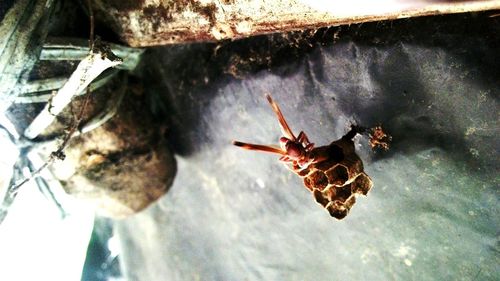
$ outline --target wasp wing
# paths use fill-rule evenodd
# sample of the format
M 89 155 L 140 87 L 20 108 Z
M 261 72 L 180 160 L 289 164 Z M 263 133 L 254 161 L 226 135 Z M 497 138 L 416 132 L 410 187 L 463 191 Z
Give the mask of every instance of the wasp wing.
M 274 101 L 269 94 L 265 94 L 268 101 L 273 109 L 273 110 L 277 116 L 280 126 L 282 132 L 284 136 L 293 141 L 297 140 L 293 133 L 286 121 L 279 107 Z

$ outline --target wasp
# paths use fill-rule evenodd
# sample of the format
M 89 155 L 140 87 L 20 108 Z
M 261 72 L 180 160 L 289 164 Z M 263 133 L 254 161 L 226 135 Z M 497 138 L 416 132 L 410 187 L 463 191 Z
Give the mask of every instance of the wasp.
M 272 153 L 280 155 L 279 160 L 284 163 L 287 168 L 303 179 L 304 185 L 312 194 L 316 202 L 326 209 L 332 217 L 340 220 L 345 218 L 356 201 L 356 195 L 366 195 L 372 187 L 373 183 L 369 176 L 364 172 L 363 163 L 355 151 L 353 139 L 357 134 L 364 134 L 367 130 L 363 127 L 352 125 L 350 131 L 339 139 L 325 146 L 316 147 L 309 139 L 306 134 L 302 131 L 296 136 L 286 121 L 279 107 L 268 93 L 266 97 L 279 122 L 280 128 L 283 135 L 279 140 L 279 145 L 264 145 L 233 141 L 234 145 L 245 149 Z M 387 150 L 388 145 L 385 141 L 390 137 L 383 132 L 381 127 L 377 126 L 375 132 L 372 131 L 370 143 L 372 147 L 380 146 Z

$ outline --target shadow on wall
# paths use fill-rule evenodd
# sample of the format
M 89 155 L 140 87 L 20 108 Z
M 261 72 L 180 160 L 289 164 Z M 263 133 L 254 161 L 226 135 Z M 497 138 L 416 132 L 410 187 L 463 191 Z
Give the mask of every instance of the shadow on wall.
M 334 91 L 338 96 L 335 101 L 344 113 L 351 116 L 361 124 L 372 125 L 380 122 L 394 136 L 393 149 L 385 157 L 400 152 L 407 152 L 432 146 L 456 152 L 452 154 L 474 166 L 479 163 L 488 164 L 493 160 L 479 157 L 472 152 L 479 150 L 481 154 L 488 152 L 481 150 L 482 144 L 491 140 L 489 136 L 495 133 L 495 124 L 488 125 L 489 134 L 476 136 L 467 134 L 467 130 L 482 120 L 496 120 L 492 111 L 498 100 L 498 81 L 499 71 L 495 64 L 498 59 L 495 19 L 481 14 L 465 14 L 400 20 L 391 22 L 367 23 L 346 27 L 324 28 L 313 31 L 297 32 L 256 37 L 232 42 L 173 46 L 151 49 L 144 62 L 144 80 L 156 100 L 154 104 L 159 117 L 165 120 L 169 129 L 167 133 L 174 151 L 181 155 L 189 155 L 197 152 L 201 143 L 211 143 L 211 135 L 206 124 L 212 120 L 205 118 L 211 100 L 223 92 L 219 90 L 234 83 L 239 83 L 256 74 L 284 77 L 299 77 L 310 86 L 307 94 L 321 95 L 324 89 L 332 90 L 334 86 L 323 84 L 336 74 L 345 71 L 369 57 L 364 63 L 373 89 L 364 89 L 356 84 L 357 79 L 353 73 L 351 86 L 339 92 L 338 88 Z M 481 94 L 490 104 L 476 105 L 483 114 L 478 115 L 471 110 L 463 110 L 473 101 L 479 99 Z M 335 63 L 337 53 L 346 53 L 346 47 L 351 54 L 347 59 L 351 65 L 344 69 Z M 326 68 L 325 59 L 333 60 L 334 69 Z M 357 91 L 371 91 L 369 100 Z M 338 82 L 330 80 L 331 85 Z

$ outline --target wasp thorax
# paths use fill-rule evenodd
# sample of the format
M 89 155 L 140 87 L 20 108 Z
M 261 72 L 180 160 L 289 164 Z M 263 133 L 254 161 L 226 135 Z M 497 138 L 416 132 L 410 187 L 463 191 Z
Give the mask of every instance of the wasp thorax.
M 303 156 L 304 152 L 304 149 L 302 145 L 291 141 L 285 144 L 287 155 L 293 157 L 298 157 Z
M 328 147 L 317 148 L 322 149 L 328 152 L 324 160 L 310 165 L 298 175 L 303 177 L 305 186 L 313 193 L 313 196 L 317 202 L 327 209 L 330 215 L 338 219 L 344 218 L 356 201 L 355 197 L 359 194 L 366 195 L 373 185 L 369 176 L 364 173 L 362 160 L 356 154 L 352 140 L 341 139 L 334 142 Z

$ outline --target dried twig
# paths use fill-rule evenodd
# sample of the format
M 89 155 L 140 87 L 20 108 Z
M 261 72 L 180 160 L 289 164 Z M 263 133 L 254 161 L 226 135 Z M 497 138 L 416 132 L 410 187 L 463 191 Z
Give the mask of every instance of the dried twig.
M 94 35 L 94 30 L 93 15 L 91 7 L 91 1 L 89 0 L 89 5 L 91 26 L 89 43 L 90 47 L 90 54 L 84 59 L 80 63 L 77 68 L 65 84 L 47 104 L 43 111 L 41 112 L 24 132 L 25 137 L 32 139 L 42 132 L 69 103 L 76 94 L 87 90 L 87 95 L 78 115 L 59 145 L 57 149 L 50 154 L 48 160 L 30 175 L 17 184 L 13 184 L 8 188 L 0 209 L 0 224 L 6 216 L 9 207 L 12 203 L 18 192 L 21 186 L 37 176 L 43 170 L 57 159 L 63 160 L 65 157 L 64 150 L 72 137 L 80 126 L 85 111 L 90 99 L 90 89 L 88 86 L 96 77 L 106 69 L 120 64 L 122 60 L 111 52 L 109 46 L 103 44 L 99 41 L 93 39 Z M 27 165 L 21 163 L 23 167 Z
M 85 39 L 66 37 L 48 37 L 43 46 L 40 56 L 40 60 L 63 61 L 74 60 L 82 60 L 88 55 L 89 51 L 88 44 Z M 114 54 L 123 59 L 123 63 L 115 67 L 119 69 L 130 70 L 135 69 L 140 61 L 141 56 L 144 52 L 144 49 L 127 47 L 126 46 L 110 43 L 106 43 L 111 49 Z
M 17 97 L 14 102 L 17 103 L 37 103 L 48 102 L 52 96 L 52 94 L 46 92 L 48 91 L 60 89 L 69 79 L 66 77 L 61 77 L 57 78 L 51 78 L 38 80 L 26 83 L 22 85 L 22 94 Z M 107 84 L 112 79 L 121 71 L 115 69 L 105 72 L 93 81 L 88 87 L 90 90 L 92 92 Z M 80 93 L 74 96 L 79 96 L 84 94 L 84 92 L 80 92 Z
M 118 91 L 118 96 L 110 100 L 107 105 L 105 110 L 101 112 L 88 121 L 83 126 L 79 127 L 79 130 L 75 132 L 73 136 L 77 136 L 88 132 L 93 130 L 99 127 L 112 118 L 117 113 L 126 92 L 126 83 L 123 83 L 122 87 Z
M 92 50 L 94 46 L 94 17 L 92 5 L 92 0 L 87 0 L 87 4 L 89 12 L 90 27 L 89 36 L 89 49 L 91 49 Z
M 0 25 L 0 113 L 5 112 L 19 92 L 19 90 L 16 86 L 19 82 L 23 82 L 27 80 L 27 74 L 36 62 L 43 42 L 47 36 L 49 20 L 55 5 L 53 0 L 27 0 L 25 1 L 15 1 L 2 19 Z
M 86 58 L 80 62 L 78 66 L 66 83 L 57 93 L 28 127 L 24 133 L 25 137 L 32 139 L 36 137 L 50 125 L 54 121 L 56 116 L 70 103 L 73 97 L 79 93 L 83 92 L 90 83 L 93 80 L 106 69 L 120 64 L 122 60 L 113 54 L 109 48 L 95 41 L 94 48 Z

